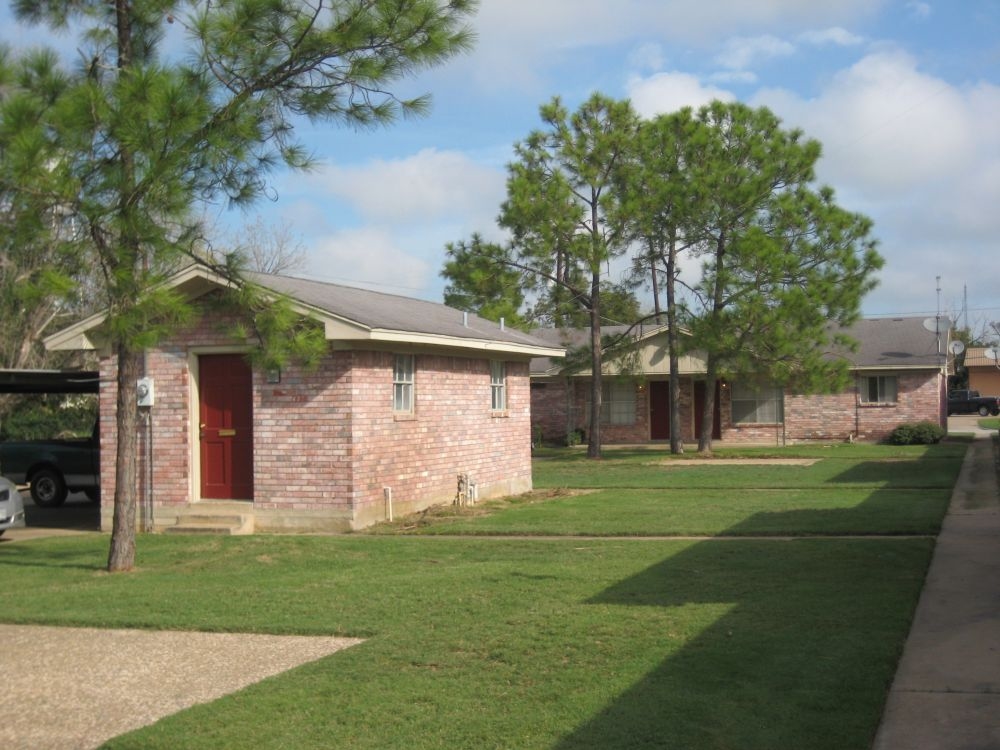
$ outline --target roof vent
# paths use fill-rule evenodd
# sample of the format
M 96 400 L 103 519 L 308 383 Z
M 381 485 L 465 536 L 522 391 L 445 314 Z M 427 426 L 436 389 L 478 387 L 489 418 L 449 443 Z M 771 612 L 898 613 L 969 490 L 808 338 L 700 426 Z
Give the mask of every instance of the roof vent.
M 464 327 L 468 327 L 468 312 L 466 311 L 464 312 L 463 313 L 463 325 Z
M 499 322 L 501 331 L 505 331 L 505 321 L 504 317 L 501 317 Z

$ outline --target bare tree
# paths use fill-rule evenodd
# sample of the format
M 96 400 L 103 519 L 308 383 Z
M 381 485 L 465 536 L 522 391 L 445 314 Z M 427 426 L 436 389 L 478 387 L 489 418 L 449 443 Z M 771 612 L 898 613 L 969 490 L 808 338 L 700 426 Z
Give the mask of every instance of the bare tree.
M 289 221 L 283 220 L 275 224 L 267 223 L 261 216 L 257 216 L 253 222 L 246 224 L 228 236 L 225 243 L 229 252 L 233 252 L 242 258 L 246 267 L 250 270 L 268 274 L 285 274 L 304 271 L 307 261 L 307 254 L 300 237 L 295 234 Z

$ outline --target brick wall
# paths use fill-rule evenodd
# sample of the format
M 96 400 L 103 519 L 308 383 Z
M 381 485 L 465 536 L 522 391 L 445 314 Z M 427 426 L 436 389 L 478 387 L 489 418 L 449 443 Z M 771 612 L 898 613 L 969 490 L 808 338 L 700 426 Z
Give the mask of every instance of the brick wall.
M 856 384 L 841 393 L 816 395 L 786 393 L 784 401 L 784 423 L 756 424 L 736 424 L 732 423 L 731 389 L 724 387 L 720 390 L 719 405 L 723 442 L 730 443 L 782 445 L 787 442 L 818 440 L 882 440 L 899 424 L 928 420 L 944 425 L 941 409 L 942 377 L 936 372 L 901 372 L 880 374 L 897 376 L 897 403 L 889 405 L 867 405 L 859 403 Z M 544 439 L 559 443 L 565 437 L 565 411 L 567 402 L 565 380 L 546 381 L 545 388 L 532 388 L 532 423 L 543 430 Z M 650 441 L 648 386 L 636 394 L 636 419 L 633 425 L 602 425 L 602 440 L 608 444 Z M 686 443 L 698 442 L 694 427 L 694 384 L 691 378 L 683 378 L 681 390 L 681 414 L 682 440 Z M 574 427 L 586 430 L 589 423 L 589 383 L 584 379 L 570 381 L 571 401 L 575 409 Z
M 566 407 L 568 403 L 572 405 L 573 413 L 572 428 L 589 432 L 590 381 L 586 379 L 575 379 L 568 382 L 570 397 L 567 401 L 567 380 L 552 380 L 533 383 L 531 393 L 531 418 L 533 430 L 541 430 L 543 440 L 554 443 L 561 443 L 565 438 L 567 431 Z M 651 434 L 650 413 L 650 382 L 636 382 L 635 403 L 635 416 L 633 424 L 614 424 L 604 423 L 601 428 L 602 442 L 614 444 L 648 442 Z M 697 439 L 694 433 L 694 386 L 692 378 L 681 378 L 680 419 L 682 441 L 691 442 Z
M 355 452 L 352 445 L 351 370 L 352 352 L 329 352 L 314 371 L 292 366 L 281 371 L 279 383 L 268 383 L 261 372 L 254 372 L 253 406 L 254 428 L 254 507 L 260 510 L 330 511 L 351 514 L 354 471 L 353 464 Z
M 356 450 L 354 500 L 358 525 L 383 518 L 387 512 L 384 488 L 391 488 L 394 512 L 419 509 L 435 502 L 451 502 L 457 493 L 457 474 L 466 472 L 477 485 L 481 498 L 531 489 L 530 422 L 530 397 L 526 363 L 507 362 L 507 411 L 491 412 L 490 369 L 488 360 L 426 354 L 415 355 L 414 409 L 412 414 L 395 414 L 392 409 L 393 352 L 356 352 L 353 370 L 353 436 Z
M 895 404 L 877 405 L 860 403 L 856 384 L 841 393 L 818 396 L 786 396 L 786 423 L 789 440 L 839 439 L 844 440 L 851 438 L 866 441 L 877 441 L 886 438 L 893 429 L 901 424 L 923 421 L 931 421 L 943 425 L 941 410 L 941 397 L 944 377 L 935 372 L 902 372 L 895 373 L 878 373 L 897 376 L 897 400 Z
M 415 412 L 410 416 L 392 413 L 393 352 L 331 350 L 317 369 L 308 372 L 294 366 L 282 371 L 280 383 L 267 383 L 262 372 L 253 373 L 254 503 L 258 529 L 332 530 L 363 526 L 387 516 L 384 488 L 391 487 L 395 514 L 455 499 L 458 473 L 469 473 L 483 497 L 531 490 L 530 436 L 530 398 L 526 362 L 507 362 L 507 411 L 492 413 L 489 359 L 416 354 Z M 192 417 L 197 412 L 196 393 L 189 365 L 198 354 L 235 349 L 216 321 L 206 319 L 176 335 L 147 356 L 147 372 L 155 381 L 155 404 L 150 413 L 153 443 L 152 487 L 158 521 L 198 498 L 197 473 L 190 462 L 199 460 Z M 102 526 L 111 526 L 116 446 L 114 358 L 101 361 Z M 149 444 L 145 429 L 140 436 L 140 450 Z
M 568 431 L 568 423 L 575 423 L 575 419 L 567 420 L 567 381 L 559 379 L 532 382 L 530 391 L 531 409 L 531 419 L 533 435 L 539 434 L 544 441 L 554 443 L 563 441 Z

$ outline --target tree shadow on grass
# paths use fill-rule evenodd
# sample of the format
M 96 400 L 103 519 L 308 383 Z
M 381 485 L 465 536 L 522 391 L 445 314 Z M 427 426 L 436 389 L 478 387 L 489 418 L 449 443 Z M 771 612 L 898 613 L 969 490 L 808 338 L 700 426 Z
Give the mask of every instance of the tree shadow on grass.
M 583 748 L 767 748 L 869 748 L 929 559 L 931 540 L 884 540 L 703 541 L 608 589 L 590 602 L 595 605 L 673 607 L 704 604 L 726 604 L 727 613 L 685 644 L 583 726 L 555 746 L 560 750 Z
M 106 570 L 99 556 L 95 557 L 92 536 L 76 535 L 68 535 L 44 539 L 12 541 L 0 543 L 0 570 L 7 568 L 54 568 L 87 571 L 102 571 Z
M 865 539 L 800 538 L 789 540 L 714 540 L 699 542 L 629 578 L 614 584 L 587 603 L 595 606 L 680 608 L 709 605 L 723 606 L 725 613 L 673 652 L 586 723 L 555 745 L 555 750 L 651 748 L 770 750 L 870 748 L 933 550 L 931 538 Z M 766 521 L 753 517 L 726 532 L 737 536 Z M 812 511 L 791 511 L 790 526 L 802 528 Z
M 741 523 L 726 530 L 724 535 L 795 535 L 800 536 L 823 535 L 892 536 L 917 535 L 937 535 L 950 500 L 950 491 L 941 489 L 913 490 L 881 489 L 868 492 L 863 501 L 851 507 L 803 508 L 781 511 L 755 513 Z

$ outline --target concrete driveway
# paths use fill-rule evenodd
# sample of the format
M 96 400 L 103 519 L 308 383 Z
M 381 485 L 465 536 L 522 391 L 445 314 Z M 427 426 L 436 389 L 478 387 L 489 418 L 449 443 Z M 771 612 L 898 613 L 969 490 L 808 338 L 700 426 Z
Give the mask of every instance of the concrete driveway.
M 948 434 L 972 434 L 977 435 L 996 434 L 998 430 L 985 430 L 980 427 L 978 423 L 982 418 L 977 415 L 956 415 L 947 417 Z
M 19 488 L 24 501 L 27 527 L 7 530 L 0 539 L 0 544 L 21 540 L 27 540 L 50 536 L 86 533 L 98 533 L 100 529 L 100 506 L 92 502 L 82 493 L 72 493 L 61 507 L 53 508 L 43 508 L 35 506 L 27 489 Z
M 89 750 L 116 736 L 141 727 L 193 705 L 208 702 L 259 681 L 361 642 L 350 638 L 163 631 L 116 630 L 38 626 L 0 625 L 0 671 L 4 676 L 5 694 L 20 707 L 7 711 L 0 725 L 0 746 L 9 750 Z
M 18 706 L 30 706 L 30 710 L 10 710 L 0 724 L 0 747 L 12 750 L 84 750 L 95 748 L 115 736 L 149 724 L 192 705 L 210 701 L 297 666 L 327 656 L 362 641 L 348 638 L 164 631 L 117 630 L 0 624 L 0 667 L 6 695 L 15 697 Z M 43 537 L 99 533 L 99 508 L 81 494 L 71 496 L 62 507 L 45 509 L 36 507 L 24 491 L 28 527 L 8 530 L 0 540 L 0 546 Z

